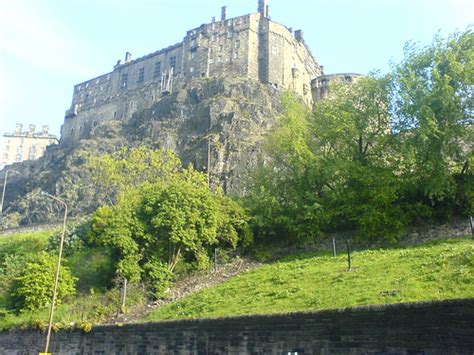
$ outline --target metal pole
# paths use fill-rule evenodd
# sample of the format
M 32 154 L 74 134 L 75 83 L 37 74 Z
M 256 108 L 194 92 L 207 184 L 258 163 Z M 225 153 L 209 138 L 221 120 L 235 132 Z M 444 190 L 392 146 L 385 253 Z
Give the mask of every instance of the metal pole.
M 121 310 L 121 313 L 125 313 L 126 301 L 127 291 L 127 287 L 128 281 L 126 277 L 123 277 L 123 286 Z
M 214 251 L 214 271 L 217 272 L 217 248 L 215 248 Z
M 4 200 L 6 189 L 7 181 L 9 172 L 13 172 L 18 173 L 17 171 L 11 169 L 7 169 L 5 173 L 5 177 L 4 181 L 3 188 L 2 196 L 0 204 L 0 214 L 3 214 L 3 210 Z
M 351 251 L 350 248 L 350 241 L 348 238 L 346 242 L 347 246 L 347 250 L 348 262 L 348 271 L 351 271 L 352 269 Z
M 474 239 L 474 219 L 471 215 L 470 217 L 470 223 L 471 229 L 471 233 Z
M 67 210 L 67 204 L 63 201 L 49 194 L 42 192 L 42 194 L 53 199 L 58 202 L 64 206 L 63 228 L 61 236 L 59 252 L 56 270 L 52 301 L 50 310 L 49 319 L 48 329 L 47 333 L 45 349 L 44 353 L 48 353 L 49 346 L 50 342 L 51 332 L 53 323 L 53 319 L 57 295 L 57 291 L 59 279 L 61 262 L 63 247 L 64 240 L 66 228 Z
M 210 170 L 211 160 L 210 156 L 211 152 L 211 147 L 210 136 L 208 139 L 207 160 L 207 173 L 208 187 L 210 187 Z
M 333 257 L 336 257 L 337 256 L 336 247 L 336 240 L 334 237 L 332 241 L 333 253 Z

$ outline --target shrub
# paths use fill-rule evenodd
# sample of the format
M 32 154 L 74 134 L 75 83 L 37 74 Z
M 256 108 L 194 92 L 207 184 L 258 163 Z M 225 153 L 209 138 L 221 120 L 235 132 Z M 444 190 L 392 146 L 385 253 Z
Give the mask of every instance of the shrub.
M 34 311 L 48 306 L 51 302 L 55 275 L 56 259 L 43 251 L 37 257 L 26 264 L 18 277 L 14 279 L 11 287 L 10 294 L 13 308 L 19 311 Z M 75 294 L 75 285 L 76 278 L 72 277 L 69 270 L 66 266 L 62 266 L 58 286 L 57 301 L 58 305 L 62 299 Z

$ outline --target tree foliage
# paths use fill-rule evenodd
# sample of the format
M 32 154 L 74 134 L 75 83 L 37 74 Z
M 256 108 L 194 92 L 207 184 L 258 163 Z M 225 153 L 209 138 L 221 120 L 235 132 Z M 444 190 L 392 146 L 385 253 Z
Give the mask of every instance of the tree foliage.
M 407 46 L 405 59 L 386 76 L 373 75 L 348 83 L 331 85 L 328 98 L 316 103 L 312 113 L 291 96 L 284 97 L 286 112 L 267 139 L 266 148 L 267 159 L 262 161 L 252 177 L 247 201 L 253 213 L 253 226 L 259 237 L 283 239 L 294 242 L 299 240 L 316 238 L 323 230 L 354 229 L 362 239 L 374 238 L 395 239 L 411 221 L 432 216 L 448 216 L 453 213 L 472 213 L 473 181 L 472 171 L 473 143 L 473 111 L 474 49 L 472 31 L 454 35 L 445 41 L 437 36 L 431 46 L 421 49 L 412 45 Z
M 456 193 L 455 174 L 468 175 L 470 168 L 469 158 L 472 154 L 474 133 L 472 128 L 474 103 L 473 97 L 474 73 L 474 34 L 469 29 L 463 33 L 458 33 L 446 39 L 436 36 L 432 44 L 421 50 L 411 42 L 405 46 L 405 59 L 394 68 L 393 93 L 395 105 L 395 117 L 394 126 L 399 134 L 405 168 L 403 173 L 417 185 L 423 195 L 435 202 L 440 200 L 452 198 Z
M 114 205 L 100 207 L 93 216 L 90 241 L 111 248 L 113 252 L 117 274 L 133 281 L 148 281 L 155 297 L 161 297 L 179 263 L 190 263 L 199 269 L 208 268 L 210 247 L 220 245 L 235 248 L 241 239 L 243 244 L 251 239 L 245 212 L 239 205 L 218 192 L 212 193 L 208 188 L 206 175 L 196 171 L 193 167 L 183 168 L 178 165 L 179 159 L 168 151 L 153 151 L 147 148 L 137 148 L 138 152 L 131 150 L 127 151 L 128 160 L 126 169 L 108 169 L 113 172 L 102 176 L 113 176 L 113 189 L 118 189 Z M 136 177 L 132 180 L 122 175 L 133 169 L 135 158 L 138 163 L 137 169 L 142 171 L 142 175 Z M 117 166 L 121 164 L 121 158 L 117 156 L 101 157 L 110 166 Z M 144 166 L 140 159 L 146 156 L 152 163 Z
M 13 306 L 17 311 L 32 311 L 44 308 L 50 305 L 52 298 L 57 258 L 43 252 L 36 257 L 26 263 L 12 283 L 10 293 Z M 71 276 L 69 267 L 62 265 L 60 275 L 57 293 L 57 303 L 60 303 L 64 298 L 75 295 L 75 286 L 76 279 Z

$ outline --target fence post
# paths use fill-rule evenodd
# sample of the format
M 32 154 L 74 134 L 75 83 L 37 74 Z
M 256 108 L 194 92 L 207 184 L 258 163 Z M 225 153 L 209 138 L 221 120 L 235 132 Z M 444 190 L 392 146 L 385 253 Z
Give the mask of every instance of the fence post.
M 350 241 L 348 238 L 346 242 L 347 248 L 348 265 L 348 271 L 351 271 L 352 269 L 351 251 L 350 246 Z

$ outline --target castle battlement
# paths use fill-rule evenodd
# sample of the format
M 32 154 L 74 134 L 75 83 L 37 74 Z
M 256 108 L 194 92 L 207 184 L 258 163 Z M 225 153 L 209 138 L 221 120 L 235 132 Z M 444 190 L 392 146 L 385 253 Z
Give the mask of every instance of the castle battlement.
M 258 12 L 227 19 L 227 7 L 222 8 L 220 21 L 214 20 L 188 31 L 181 42 L 133 60 L 131 54 L 127 52 L 124 60 L 119 60 L 111 72 L 79 84 L 75 85 L 71 106 L 66 112 L 65 120 L 61 133 L 61 144 L 75 143 L 82 138 L 87 138 L 90 132 L 99 120 L 119 119 L 127 121 L 133 113 L 151 106 L 156 100 L 198 77 L 243 77 L 292 91 L 301 96 L 309 106 L 313 103 L 311 81 L 322 74 L 322 68 L 316 61 L 304 41 L 302 31 L 293 31 L 285 26 L 271 20 L 268 15 L 268 7 L 265 0 L 258 0 Z

